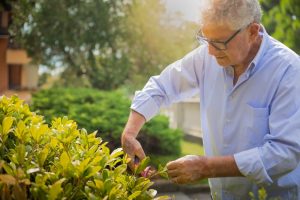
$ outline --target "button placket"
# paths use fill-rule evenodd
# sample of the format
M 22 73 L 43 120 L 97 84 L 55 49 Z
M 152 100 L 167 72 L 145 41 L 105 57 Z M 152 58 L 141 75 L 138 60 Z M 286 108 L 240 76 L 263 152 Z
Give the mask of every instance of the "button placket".
M 228 146 L 229 148 L 231 143 L 231 141 L 230 140 L 233 129 L 232 131 L 232 118 L 231 118 L 233 110 L 232 104 L 233 104 L 232 100 L 233 96 L 231 93 L 227 99 L 225 114 L 224 124 L 223 131 L 223 150 L 222 150 L 224 155 L 228 154 L 229 152 Z

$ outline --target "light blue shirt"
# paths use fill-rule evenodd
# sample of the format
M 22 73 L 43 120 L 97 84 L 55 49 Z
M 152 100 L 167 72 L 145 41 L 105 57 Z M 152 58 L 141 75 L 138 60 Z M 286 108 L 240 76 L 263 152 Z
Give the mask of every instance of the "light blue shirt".
M 140 113 L 148 120 L 157 114 L 161 106 L 167 106 L 174 103 L 200 93 L 201 120 L 205 152 L 207 156 L 233 155 L 240 171 L 245 177 L 213 178 L 209 180 L 212 194 L 219 199 L 249 199 L 249 192 L 256 194 L 258 189 L 263 186 L 267 190 L 268 197 L 279 197 L 283 199 L 300 200 L 300 65 L 300 59 L 298 55 L 268 35 L 262 26 L 262 41 L 259 51 L 246 70 L 239 78 L 237 83 L 233 86 L 233 67 L 221 67 L 213 56 L 209 55 L 207 46 L 201 46 L 167 67 L 159 76 L 152 76 L 141 92 L 136 92 L 131 108 Z

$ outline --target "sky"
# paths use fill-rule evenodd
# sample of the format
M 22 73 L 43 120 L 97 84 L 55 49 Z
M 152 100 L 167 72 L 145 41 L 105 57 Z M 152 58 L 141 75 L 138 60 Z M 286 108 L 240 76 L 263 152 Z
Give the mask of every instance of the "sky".
M 202 0 L 162 0 L 165 4 L 168 12 L 176 12 L 180 11 L 187 20 L 197 22 L 198 17 L 198 13 L 201 1 Z

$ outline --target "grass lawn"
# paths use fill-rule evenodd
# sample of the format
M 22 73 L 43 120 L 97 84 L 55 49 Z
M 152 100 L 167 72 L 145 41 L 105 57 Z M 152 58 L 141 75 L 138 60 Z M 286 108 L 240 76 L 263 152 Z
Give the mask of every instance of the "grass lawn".
M 182 156 L 187 155 L 204 155 L 204 150 L 202 146 L 203 145 L 201 145 L 197 143 L 191 142 L 184 140 L 181 141 Z

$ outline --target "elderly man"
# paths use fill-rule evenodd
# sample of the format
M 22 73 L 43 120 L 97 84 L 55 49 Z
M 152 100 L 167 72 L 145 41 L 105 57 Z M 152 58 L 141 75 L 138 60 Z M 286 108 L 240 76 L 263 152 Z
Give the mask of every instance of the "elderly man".
M 158 76 L 151 77 L 141 92 L 137 92 L 131 106 L 132 110 L 122 136 L 122 144 L 124 149 L 131 158 L 137 157 L 143 159 L 145 155 L 140 143 L 135 139 L 143 124 L 157 114 L 161 106 L 180 101 L 197 93 L 200 93 L 201 118 L 205 156 L 191 155 L 180 158 L 167 164 L 168 174 L 173 182 L 181 184 L 209 178 L 212 195 L 218 199 L 250 199 L 249 192 L 256 194 L 260 187 L 264 187 L 269 198 L 291 199 L 300 200 L 300 59 L 297 54 L 267 34 L 264 28 L 260 23 L 261 13 L 260 6 L 257 0 L 210 0 L 201 12 L 200 31 L 197 38 L 203 45 L 191 52 L 186 56 L 170 65 Z

